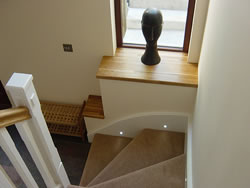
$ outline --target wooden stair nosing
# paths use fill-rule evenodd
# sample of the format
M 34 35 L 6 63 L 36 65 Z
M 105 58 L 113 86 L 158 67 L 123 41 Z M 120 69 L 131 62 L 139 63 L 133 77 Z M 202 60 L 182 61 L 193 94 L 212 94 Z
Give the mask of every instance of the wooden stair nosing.
M 103 107 L 102 100 L 101 96 L 91 95 L 89 95 L 89 96 L 84 109 L 82 113 L 82 116 L 87 117 L 103 119 L 105 118 L 104 116 L 104 112 Z

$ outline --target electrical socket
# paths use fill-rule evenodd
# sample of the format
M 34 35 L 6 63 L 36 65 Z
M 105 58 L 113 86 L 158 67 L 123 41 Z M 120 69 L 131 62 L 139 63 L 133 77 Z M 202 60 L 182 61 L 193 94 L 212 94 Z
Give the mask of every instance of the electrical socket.
M 63 44 L 64 53 L 65 52 L 73 52 L 73 49 L 72 44 Z

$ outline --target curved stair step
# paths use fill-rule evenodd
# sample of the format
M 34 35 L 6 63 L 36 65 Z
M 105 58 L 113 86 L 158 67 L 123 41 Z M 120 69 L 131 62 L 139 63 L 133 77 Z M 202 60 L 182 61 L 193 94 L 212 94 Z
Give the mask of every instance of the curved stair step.
M 91 187 L 92 188 L 184 188 L 185 186 L 185 168 L 186 160 L 185 155 L 180 155 L 182 156 L 179 156 L 151 166 L 128 174 L 108 181 L 102 183 Z
M 88 157 L 83 173 L 80 183 L 80 186 L 85 186 L 90 183 L 90 182 L 93 178 L 97 176 L 98 173 L 102 171 L 109 162 L 113 160 L 118 153 L 125 147 L 127 146 L 132 139 L 130 138 L 124 137 L 112 136 L 100 134 L 96 134 L 94 137 Z
M 88 185 L 88 187 L 91 186 L 96 185 L 109 180 L 122 176 L 135 171 L 161 162 L 175 157 L 180 155 L 184 153 L 184 146 L 185 134 L 183 133 L 164 131 L 148 129 L 145 129 L 137 136 L 106 166 Z
M 176 157 L 154 165 L 145 168 L 114 179 L 95 185 L 89 188 L 185 188 L 185 173 L 186 159 L 185 155 L 181 155 Z M 67 188 L 81 188 L 78 186 L 70 186 Z

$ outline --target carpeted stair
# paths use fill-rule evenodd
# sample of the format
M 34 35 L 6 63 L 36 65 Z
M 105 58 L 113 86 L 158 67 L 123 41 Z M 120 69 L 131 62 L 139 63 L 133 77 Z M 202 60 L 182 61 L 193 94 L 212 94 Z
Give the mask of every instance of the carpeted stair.
M 93 141 L 80 186 L 96 188 L 142 188 L 162 188 L 166 187 L 173 188 L 185 188 L 185 165 L 186 159 L 184 153 L 184 148 L 185 134 L 181 133 L 148 129 L 145 129 L 135 137 L 132 141 L 128 138 L 103 135 L 97 134 Z
M 109 162 L 113 160 L 116 155 L 132 140 L 131 138 L 112 136 L 104 135 L 100 134 L 96 134 L 94 137 L 92 144 L 84 170 L 81 180 L 80 185 L 83 186 L 87 186 L 90 182 L 92 180 L 97 176 L 99 172 L 100 172 L 107 166 Z

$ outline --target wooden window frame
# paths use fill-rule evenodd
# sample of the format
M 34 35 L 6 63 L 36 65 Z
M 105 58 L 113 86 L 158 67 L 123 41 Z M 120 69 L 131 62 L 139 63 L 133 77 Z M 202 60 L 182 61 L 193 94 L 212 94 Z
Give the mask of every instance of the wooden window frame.
M 185 30 L 184 43 L 182 48 L 174 47 L 157 46 L 159 50 L 174 51 L 179 52 L 184 52 L 188 53 L 189 46 L 190 42 L 192 27 L 193 18 L 195 6 L 195 1 L 197 0 L 189 0 L 189 2 L 187 12 L 187 16 Z M 137 48 L 138 49 L 145 49 L 145 46 L 137 44 L 123 44 L 122 31 L 122 27 L 121 4 L 121 0 L 114 0 L 115 8 L 115 15 L 116 31 L 117 47 Z

